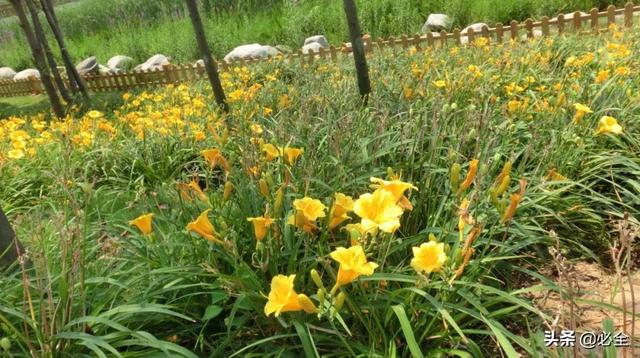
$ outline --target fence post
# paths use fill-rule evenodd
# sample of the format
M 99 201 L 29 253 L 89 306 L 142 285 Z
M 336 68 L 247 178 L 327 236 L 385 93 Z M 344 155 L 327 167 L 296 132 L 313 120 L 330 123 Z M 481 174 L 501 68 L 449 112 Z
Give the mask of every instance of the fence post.
M 420 42 L 421 44 L 421 40 L 420 35 L 416 34 L 415 36 L 414 34 L 414 40 L 413 38 L 414 46 L 415 46 L 417 50 L 419 50 L 421 49 Z
M 176 82 L 176 81 L 173 70 L 173 65 L 171 64 L 167 64 L 163 65 L 163 71 L 165 75 L 167 85 L 168 84 L 172 84 Z
M 549 26 L 549 20 L 547 16 L 543 16 L 541 20 L 541 30 L 544 37 L 548 37 L 550 35 Z
M 481 36 L 487 39 L 487 43 L 491 43 L 491 38 L 490 34 L 489 29 L 487 26 L 483 26 L 481 30 Z
M 335 62 L 337 61 L 337 51 L 335 47 L 336 46 L 331 45 L 330 48 L 330 56 L 332 61 Z
M 503 42 L 503 31 L 504 33 L 503 24 L 501 23 L 497 23 L 496 26 L 496 36 L 498 44 Z
M 454 41 L 457 46 L 461 45 L 461 34 L 459 29 L 457 28 L 456 27 L 453 31 Z
M 28 81 L 32 90 L 35 95 L 41 94 L 42 92 L 41 84 L 40 80 L 36 77 L 34 76 L 30 76 L 28 79 Z
M 599 12 L 597 8 L 593 8 L 590 10 L 591 26 L 592 30 L 595 34 L 599 32 Z
M 432 33 L 430 32 L 428 32 L 426 36 L 427 42 L 427 46 L 431 48 L 434 44 L 434 38 Z
M 363 42 L 365 53 L 372 52 L 373 52 L 372 41 L 370 34 L 366 34 L 362 37 L 363 41 Z
M 402 41 L 402 46 L 404 49 L 408 48 L 409 44 L 408 42 L 408 38 L 407 35 L 403 34 L 401 37 Z
M 445 30 L 441 30 L 440 32 L 440 36 L 442 47 L 447 47 L 447 32 Z
M 510 35 L 512 40 L 516 40 L 518 36 L 518 22 L 514 20 L 512 20 L 510 24 Z
M 564 14 L 559 14 L 557 17 L 557 21 L 558 33 L 561 34 L 564 32 Z
M 388 39 L 388 43 L 395 57 L 396 51 L 395 45 L 396 41 L 395 38 L 392 36 L 391 35 Z
M 469 28 L 471 29 L 468 29 L 465 35 L 466 35 L 468 40 L 468 44 L 473 44 L 473 43 L 475 39 L 475 31 L 473 28 Z
M 609 5 L 607 8 L 607 25 L 615 24 L 615 13 L 616 7 L 613 5 Z
M 581 16 L 582 16 L 580 11 L 576 11 L 573 15 L 573 23 L 574 29 L 577 33 L 580 30 L 582 21 Z
M 533 30 L 533 20 L 530 18 L 529 18 L 525 20 L 526 36 L 529 40 L 530 39 L 534 37 Z
M 633 26 L 633 8 L 634 6 L 632 2 L 628 2 L 625 6 L 624 11 L 624 23 L 625 27 L 630 28 Z

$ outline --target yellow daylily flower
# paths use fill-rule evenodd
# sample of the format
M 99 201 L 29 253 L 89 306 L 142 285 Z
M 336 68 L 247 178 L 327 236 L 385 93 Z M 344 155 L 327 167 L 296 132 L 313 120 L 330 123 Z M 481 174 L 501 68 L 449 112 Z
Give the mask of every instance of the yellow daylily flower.
M 421 244 L 419 247 L 412 247 L 413 255 L 414 257 L 411 261 L 411 266 L 419 273 L 423 272 L 427 273 L 436 272 L 440 270 L 446 261 L 447 259 L 444 249 L 444 243 L 438 243 L 433 241 Z
M 465 179 L 460 185 L 458 192 L 461 192 L 469 188 L 476 176 L 479 162 L 478 159 L 473 159 L 470 163 L 469 169 L 465 178 Z
M 272 144 L 268 143 L 262 146 L 262 150 L 265 154 L 265 160 L 267 161 L 271 161 L 276 159 L 280 156 L 280 152 L 276 146 Z
M 550 169 L 546 176 L 542 179 L 545 181 L 558 181 L 567 180 L 567 177 L 563 176 L 562 174 L 558 173 L 556 168 L 551 168 L 553 169 Z
M 336 283 L 332 291 L 333 293 L 340 286 L 348 284 L 356 280 L 359 276 L 363 275 L 367 276 L 372 275 L 374 270 L 379 266 L 373 262 L 368 262 L 362 246 L 357 245 L 349 248 L 339 247 L 334 251 L 330 253 L 330 257 L 340 264 L 338 273 Z
M 334 202 L 330 211 L 331 215 L 329 226 L 330 229 L 333 229 L 342 223 L 350 218 L 346 213 L 353 211 L 354 203 L 352 197 L 345 195 L 341 193 L 336 193 Z
M 219 149 L 213 148 L 215 149 L 209 149 L 201 151 L 202 155 L 211 168 L 214 168 L 218 166 L 222 167 L 225 171 L 229 172 L 229 165 L 227 161 L 221 153 Z
M 23 150 L 21 149 L 13 149 L 8 151 L 8 157 L 15 160 L 23 158 L 25 155 Z
M 599 126 L 596 133 L 599 134 L 604 134 L 608 133 L 615 134 L 621 134 L 623 130 L 622 126 L 619 125 L 617 121 L 614 117 L 607 116 L 603 116 L 599 122 Z
M 573 107 L 577 110 L 574 116 L 574 121 L 577 125 L 580 122 L 583 117 L 587 114 L 593 113 L 593 111 L 587 106 L 579 103 L 575 103 Z
M 609 79 L 610 71 L 606 70 L 601 70 L 603 71 L 599 71 L 595 79 L 595 82 L 598 84 L 605 82 Z
M 362 228 L 367 232 L 374 230 L 378 228 L 387 233 L 393 233 L 400 227 L 400 223 L 399 219 L 403 212 L 403 209 L 397 205 L 394 195 L 388 191 L 379 189 L 371 193 L 367 193 L 360 196 L 354 203 L 354 213 L 360 217 Z
M 303 148 L 286 147 L 282 149 L 281 148 L 282 155 L 286 158 L 287 162 L 289 165 L 293 165 L 296 161 L 299 156 L 303 154 L 304 150 Z
M 153 230 L 152 225 L 152 221 L 154 214 L 152 213 L 148 213 L 130 221 L 129 224 L 137 227 L 144 235 L 148 235 L 152 233 Z
M 208 209 L 201 213 L 197 219 L 189 223 L 186 227 L 188 231 L 193 232 L 212 242 L 220 243 L 221 241 L 217 238 L 217 234 L 213 226 L 208 217 L 208 215 L 211 210 L 212 209 Z
M 268 228 L 272 225 L 273 221 L 269 216 L 263 216 L 259 217 L 251 217 L 246 219 L 253 224 L 255 237 L 257 241 L 260 241 L 266 237 Z
M 86 113 L 86 114 L 89 118 L 94 119 L 99 119 L 105 116 L 104 115 L 102 112 L 95 110 L 93 110 Z
M 442 88 L 446 87 L 446 81 L 442 80 L 435 80 L 437 81 L 433 81 L 433 85 L 438 88 Z
M 294 200 L 293 205 L 296 210 L 295 214 L 291 215 L 288 219 L 287 223 L 302 229 L 306 232 L 311 232 L 318 228 L 315 224 L 317 219 L 325 217 L 326 206 L 319 201 L 319 200 L 308 197 Z
M 281 275 L 277 275 L 272 278 L 271 285 L 271 289 L 268 296 L 268 301 L 263 309 L 266 316 L 273 314 L 277 317 L 279 317 L 281 313 L 286 312 L 299 311 L 303 310 L 308 313 L 314 313 L 318 311 L 317 307 L 312 302 L 305 294 L 297 294 L 294 289 L 295 274 L 290 276 Z
M 405 210 L 412 210 L 413 206 L 408 199 L 404 194 L 407 190 L 418 190 L 418 188 L 411 184 L 397 179 L 389 181 L 378 178 L 372 177 L 371 176 L 370 180 L 373 184 L 370 185 L 371 188 L 376 189 L 382 189 L 388 191 L 392 193 L 396 202 L 399 206 Z
M 191 201 L 194 196 L 197 196 L 201 200 L 208 203 L 208 198 L 195 179 L 193 179 L 188 183 L 178 183 L 178 186 L 181 196 L 184 200 Z

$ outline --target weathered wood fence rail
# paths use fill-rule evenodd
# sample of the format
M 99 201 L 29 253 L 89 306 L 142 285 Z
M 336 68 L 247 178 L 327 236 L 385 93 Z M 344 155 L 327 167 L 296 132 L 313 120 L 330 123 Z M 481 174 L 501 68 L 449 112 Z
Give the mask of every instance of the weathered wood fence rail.
M 617 8 L 612 5 L 600 12 L 594 8 L 587 14 L 576 12 L 569 16 L 560 15 L 551 19 L 544 17 L 539 21 L 528 19 L 521 23 L 513 21 L 508 25 L 499 24 L 491 28 L 485 27 L 479 32 L 471 30 L 466 34 L 457 29 L 450 33 L 444 32 L 410 36 L 404 35 L 397 38 L 379 39 L 372 41 L 369 37 L 365 38 L 365 49 L 372 54 L 376 49 L 393 48 L 407 48 L 446 47 L 452 44 L 457 45 L 471 43 L 481 37 L 490 43 L 502 43 L 506 41 L 518 41 L 536 37 L 543 37 L 570 32 L 582 34 L 598 33 L 605 30 L 612 24 L 629 28 L 633 26 L 635 16 L 640 15 L 640 7 L 629 3 L 623 8 Z M 83 77 L 89 89 L 94 92 L 121 91 L 199 80 L 207 76 L 204 67 L 193 65 L 167 65 L 161 69 L 150 71 L 134 71 L 115 74 L 91 75 Z M 238 60 L 230 62 L 219 62 L 218 66 L 221 71 L 227 71 L 235 67 L 270 61 L 284 61 L 290 63 L 298 62 L 302 64 L 312 63 L 320 59 L 335 61 L 341 56 L 351 53 L 350 44 L 344 44 L 340 47 L 335 47 L 305 54 L 300 49 L 296 52 L 265 59 Z M 43 88 L 39 79 L 32 78 L 24 80 L 0 80 L 0 97 L 11 97 L 43 93 Z

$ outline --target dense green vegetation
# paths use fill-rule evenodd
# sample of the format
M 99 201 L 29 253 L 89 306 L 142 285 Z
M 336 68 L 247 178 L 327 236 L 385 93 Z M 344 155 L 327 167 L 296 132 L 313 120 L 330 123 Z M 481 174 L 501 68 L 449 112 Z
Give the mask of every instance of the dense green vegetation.
M 124 54 L 142 61 L 156 53 L 164 53 L 179 62 L 194 62 L 198 57 L 197 48 L 182 0 L 141 1 L 137 0 L 83 0 L 74 3 L 58 6 L 58 14 L 72 54 L 78 59 L 94 55 L 104 63 L 113 55 Z M 347 38 L 340 0 L 320 0 L 212 1 L 214 8 L 204 22 L 214 52 L 219 58 L 238 45 L 255 42 L 299 48 L 307 36 L 324 33 L 334 45 L 345 42 Z M 593 7 L 604 8 L 609 4 L 623 5 L 625 0 L 383 0 L 358 1 L 363 29 L 376 37 L 418 33 L 430 12 L 443 12 L 453 17 L 456 26 L 461 28 L 471 23 L 481 21 L 491 24 L 578 10 L 588 10 Z M 12 40 L 0 42 L 0 66 L 10 66 L 20 69 L 32 67 L 30 56 L 16 21 L 12 19 L 0 19 L 0 37 L 9 36 Z
M 556 320 L 557 311 L 547 311 L 527 294 L 540 291 L 568 292 L 544 275 L 560 257 L 607 261 L 609 245 L 620 242 L 619 223 L 640 227 L 640 82 L 638 78 L 640 37 L 637 29 L 591 36 L 538 39 L 523 44 L 487 46 L 480 41 L 469 47 L 422 51 L 379 51 L 369 60 L 374 90 L 368 108 L 363 108 L 356 90 L 353 62 L 346 56 L 336 63 L 318 61 L 311 65 L 266 63 L 221 74 L 232 111 L 226 116 L 219 112 L 205 82 L 124 95 L 119 109 L 76 113 L 64 121 L 47 121 L 43 114 L 0 119 L 0 201 L 29 251 L 30 266 L 0 275 L 0 355 L 60 357 L 107 356 L 138 357 L 324 356 L 409 357 L 569 357 L 572 351 L 544 347 L 542 331 Z M 422 244 L 436 249 L 429 257 L 434 272 L 415 271 L 428 265 L 411 263 Z M 354 265 L 331 254 L 341 247 L 361 248 L 364 253 Z M 277 319 L 266 303 L 286 301 Z M 281 275 L 296 275 L 293 287 L 283 287 Z M 371 177 L 389 179 L 392 183 L 372 187 Z M 319 315 L 303 312 L 301 303 L 319 308 Z M 339 192 L 356 200 L 350 209 L 345 197 L 336 205 Z M 568 313 L 563 310 L 559 328 L 568 328 Z M 261 237 L 253 224 L 261 218 L 265 227 Z M 372 222 L 379 227 L 376 233 L 361 233 Z M 378 264 L 372 272 L 365 271 L 363 261 Z M 142 220 L 147 213 L 155 215 L 147 227 Z M 616 357 L 614 346 L 606 349 L 608 358 Z M 332 291 L 340 277 L 349 282 Z M 211 227 L 194 220 L 198 217 L 209 219 Z M 332 228 L 334 217 L 347 220 Z M 356 279 L 348 271 L 357 269 L 361 276 Z

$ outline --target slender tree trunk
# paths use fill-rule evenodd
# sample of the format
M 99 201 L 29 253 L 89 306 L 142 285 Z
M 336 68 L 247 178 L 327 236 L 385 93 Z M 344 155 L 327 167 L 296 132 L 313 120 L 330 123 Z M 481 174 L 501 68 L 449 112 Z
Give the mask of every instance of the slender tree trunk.
M 73 89 L 77 88 L 80 92 L 85 100 L 85 101 L 89 99 L 88 92 L 86 87 L 75 67 L 72 59 L 66 47 L 62 33 L 59 26 L 51 0 L 40 0 L 41 4 L 49 25 L 55 38 L 60 50 L 64 65 L 65 65 L 69 79 Z
M 358 84 L 360 93 L 363 98 L 366 106 L 369 95 L 371 92 L 371 85 L 365 52 L 361 29 L 358 18 L 355 0 L 343 0 L 343 4 L 348 24 L 354 60 L 357 73 Z
M 38 41 L 39 41 L 47 59 L 48 64 L 61 97 L 68 103 L 73 102 L 57 68 L 57 64 L 44 32 L 38 16 L 38 11 L 32 0 L 25 0 L 31 16 L 35 34 Z
M 24 251 L 22 246 L 16 238 L 15 234 L 8 221 L 1 207 L 0 208 L 0 269 L 8 266 L 15 262 Z
M 51 75 L 47 67 L 47 62 L 42 49 L 31 28 L 28 20 L 21 0 L 10 0 L 13 7 L 19 20 L 28 42 L 31 49 L 35 64 L 41 75 L 41 81 L 48 96 L 50 101 L 51 107 L 56 117 L 61 118 L 64 116 L 64 110 L 54 86 L 52 82 Z
M 208 46 L 201 19 L 197 7 L 196 0 L 186 0 L 187 5 L 200 52 L 212 87 L 217 104 L 220 106 L 225 113 L 229 112 L 229 109 L 222 86 L 220 81 L 216 62 L 214 62 L 211 52 Z

